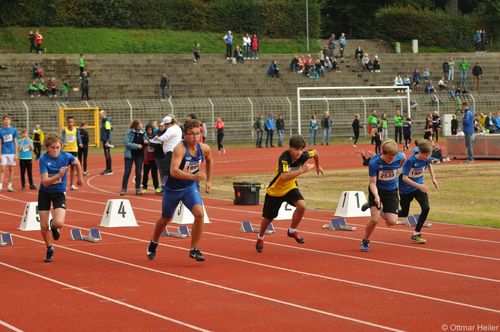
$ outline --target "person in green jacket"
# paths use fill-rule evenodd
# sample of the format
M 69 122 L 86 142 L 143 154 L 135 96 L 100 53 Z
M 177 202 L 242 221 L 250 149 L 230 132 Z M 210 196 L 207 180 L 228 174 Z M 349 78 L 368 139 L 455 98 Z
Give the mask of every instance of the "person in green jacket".
M 372 110 L 371 114 L 369 115 L 367 120 L 368 124 L 368 133 L 372 134 L 372 129 L 377 127 L 377 117 L 376 110 Z M 372 135 L 371 144 L 374 144 L 374 139 Z
M 385 113 L 382 114 L 381 125 L 383 130 L 382 134 L 383 140 L 385 140 L 389 138 L 388 135 L 388 125 L 387 114 Z
M 394 115 L 395 135 L 395 141 L 399 143 L 400 144 L 402 144 L 402 136 L 403 122 L 403 118 L 401 115 L 400 107 L 398 106 L 396 106 L 396 115 Z
M 40 81 L 38 85 L 39 96 L 43 95 L 47 95 L 46 86 L 44 81 L 43 79 L 41 80 Z
M 35 95 L 37 95 L 39 96 L 38 89 L 38 85 L 37 87 L 36 81 L 33 81 L 29 84 L 28 89 L 28 93 L 32 99 Z
M 85 70 L 85 65 L 84 56 L 82 52 L 80 55 L 79 61 L 80 77 L 82 77 L 83 73 Z
M 461 89 L 466 89 L 467 87 L 467 73 L 470 67 L 470 65 L 466 58 L 462 58 L 464 59 L 459 63 L 460 77 L 460 86 L 463 88 Z
M 62 79 L 61 85 L 59 90 L 60 90 L 61 97 L 65 98 L 65 101 L 68 101 L 69 97 L 70 87 L 68 83 L 67 83 L 65 79 Z

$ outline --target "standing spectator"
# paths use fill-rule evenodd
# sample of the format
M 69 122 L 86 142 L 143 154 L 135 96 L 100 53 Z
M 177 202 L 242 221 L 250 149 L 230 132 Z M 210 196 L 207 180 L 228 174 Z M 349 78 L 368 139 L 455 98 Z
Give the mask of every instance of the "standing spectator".
M 256 141 L 256 147 L 258 148 L 262 148 L 262 140 L 265 123 L 264 125 L 264 115 L 261 113 L 260 113 L 254 124 L 254 128 L 256 131 L 257 136 Z
M 49 78 L 47 82 L 47 88 L 48 94 L 51 99 L 57 96 L 56 80 L 53 76 L 52 78 Z
M 383 140 L 387 139 L 389 138 L 388 131 L 388 125 L 387 114 L 383 112 L 381 122 L 382 132 L 382 136 Z
M 250 59 L 250 58 L 251 38 L 248 32 L 246 32 L 243 38 L 243 57 L 246 61 L 246 59 Z
M 252 59 L 254 59 L 258 60 L 259 58 L 259 52 L 258 54 L 259 48 L 259 41 L 257 35 L 258 34 L 253 34 L 252 40 L 251 41 Z
M 153 181 L 153 185 L 155 189 L 155 193 L 157 194 L 161 193 L 161 190 L 159 184 L 157 167 L 155 161 L 155 144 L 151 140 L 155 137 L 153 125 L 149 124 L 146 127 L 146 136 L 149 143 L 145 148 L 143 173 L 142 184 L 142 191 L 144 194 L 147 193 L 148 183 L 149 177 L 149 173 L 151 173 L 151 177 Z
M 276 60 L 273 60 L 271 64 L 268 69 L 268 72 L 267 72 L 270 77 L 274 77 L 279 78 L 279 68 Z
M 316 116 L 316 114 L 314 114 L 311 116 L 310 123 L 310 128 L 309 126 L 310 132 L 310 145 L 316 145 L 316 140 L 318 128 L 318 124 Z
M 403 117 L 401 116 L 401 112 L 399 108 L 399 106 L 397 106 L 396 109 L 396 113 L 394 116 L 395 134 L 395 141 L 399 143 L 400 144 L 402 144 L 402 135 L 403 121 Z
M 409 150 L 412 137 L 412 133 L 411 118 L 408 117 L 403 125 L 403 131 L 404 141 L 404 145 L 403 150 Z
M 433 134 L 432 132 L 433 139 L 437 144 L 439 139 L 441 128 L 441 119 L 438 112 L 436 111 L 434 111 L 432 117 L 432 122 Z
M 36 40 L 35 35 L 32 30 L 31 30 L 27 38 L 30 42 L 30 46 L 29 53 L 32 53 L 32 51 L 37 51 Z
M 449 66 L 448 61 L 449 60 L 445 59 L 442 65 L 442 69 L 443 71 L 444 77 L 448 77 L 449 73 Z
M 474 89 L 479 91 L 480 80 L 481 80 L 483 73 L 483 71 L 479 63 L 476 63 L 472 70 L 472 73 L 474 77 Z
M 82 74 L 81 83 L 80 88 L 82 92 L 82 98 L 81 96 L 82 101 L 86 99 L 87 100 L 89 100 L 89 83 L 88 72 L 84 71 Z
M 63 100 L 66 102 L 68 102 L 69 98 L 70 87 L 68 83 L 67 83 L 65 79 L 62 79 L 61 83 L 60 88 L 59 87 L 61 97 L 65 99 Z
M 462 111 L 464 112 L 463 123 L 463 130 L 465 137 L 465 142 L 468 158 L 464 163 L 473 163 L 474 161 L 472 141 L 472 137 L 474 133 L 474 115 L 473 111 L 466 102 L 462 102 Z
M 416 68 L 413 73 L 412 76 L 413 83 L 412 83 L 415 88 L 417 87 L 420 81 L 420 74 L 418 68 Z
M 41 147 L 44 141 L 44 133 L 40 126 L 40 122 L 35 122 L 35 127 L 33 131 L 33 141 L 34 151 L 37 161 L 40 157 L 41 153 Z
M 381 146 L 382 142 L 381 138 L 381 134 L 378 129 L 377 127 L 374 127 L 371 132 L 372 140 L 375 144 L 375 154 L 379 154 L 381 151 Z
M 43 45 L 42 47 L 43 41 L 43 37 L 40 33 L 39 30 L 36 30 L 35 35 L 35 39 L 37 47 L 37 51 L 40 55 L 41 54 L 43 50 Z
M 329 52 L 328 55 L 330 59 L 333 59 L 335 48 L 335 41 L 336 43 L 335 37 L 335 33 L 332 33 L 328 40 L 328 48 Z
M 84 76 L 83 75 L 84 70 L 85 72 L 85 62 L 83 53 L 81 53 L 79 59 L 79 63 L 80 77 Z
M 88 176 L 89 174 L 87 171 L 87 161 L 88 157 L 89 141 L 89 134 L 87 130 L 87 124 L 86 122 L 82 122 L 79 129 L 80 135 L 80 140 L 81 142 L 78 147 L 78 159 L 83 168 L 84 173 L 83 174 L 84 176 Z
M 354 136 L 352 139 L 354 140 L 353 145 L 355 148 L 359 138 L 360 130 L 361 127 L 359 119 L 360 119 L 360 115 L 358 114 L 356 114 L 352 123 L 352 127 L 354 135 Z
M 485 52 L 486 51 L 485 47 L 488 42 L 487 39 L 486 32 L 483 28 L 480 32 L 481 38 L 481 43 L 480 41 L 481 47 L 481 52 Z
M 460 86 L 463 88 L 461 89 L 466 89 L 467 87 L 467 73 L 470 67 L 470 65 L 466 58 L 464 57 L 462 61 L 459 63 L 460 75 Z
M 112 119 L 105 114 L 107 113 L 103 110 L 99 110 L 100 126 L 100 139 L 104 154 L 105 158 L 106 168 L 100 175 L 113 175 L 112 166 L 112 161 L 110 152 L 112 139 L 111 130 L 112 132 Z
M 232 50 L 233 36 L 231 31 L 228 31 L 226 35 L 223 38 L 224 42 L 225 40 L 226 48 L 226 58 L 227 60 L 231 59 L 232 55 Z
M 218 153 L 221 154 L 225 154 L 226 151 L 223 146 L 222 141 L 224 137 L 224 126 L 225 126 L 223 118 L 219 117 L 218 117 L 215 124 L 215 128 L 217 132 L 217 139 Z
M 477 29 L 474 35 L 474 39 L 475 49 L 476 52 L 480 52 L 481 50 L 481 30 Z
M 325 144 L 329 146 L 330 136 L 331 120 L 328 111 L 325 111 L 322 117 L 321 124 L 322 124 L 323 132 L 322 141 L 321 145 Z
M 170 100 L 170 95 L 168 90 L 170 85 L 170 82 L 168 77 L 166 73 L 164 72 L 163 71 L 160 83 L 160 86 L 162 95 L 162 99 L 165 99 L 167 96 Z
M 285 125 L 282 113 L 281 112 L 278 114 L 278 118 L 276 120 L 276 128 L 278 136 L 278 147 L 282 147 L 283 145 L 283 139 L 285 127 Z
M 273 142 L 273 136 L 275 128 L 275 121 L 274 116 L 272 112 L 270 112 L 267 117 L 265 122 L 266 138 L 266 147 L 274 147 Z
M 78 148 L 82 143 L 81 141 L 80 130 L 73 125 L 75 125 L 73 116 L 68 116 L 66 126 L 62 130 L 61 140 L 63 144 L 63 151 L 68 153 L 72 155 L 76 158 L 78 157 Z M 75 167 L 73 164 L 70 169 L 70 190 L 78 190 L 78 188 L 75 184 L 75 176 L 78 174 L 75 174 Z
M 125 135 L 124 140 L 125 147 L 124 148 L 124 162 L 125 166 L 120 195 L 122 196 L 126 194 L 130 173 L 131 175 L 132 165 L 135 164 L 135 185 L 136 195 L 142 195 L 142 192 L 140 188 L 142 176 L 141 175 L 144 158 L 144 149 L 148 142 L 145 133 L 142 129 L 142 123 L 138 120 L 133 120 Z
M 157 141 L 153 138 L 154 139 L 149 139 L 149 143 L 148 147 L 154 147 L 154 160 L 159 177 L 159 181 L 161 182 L 159 186 L 159 190 L 155 192 L 158 196 L 162 194 L 162 188 L 163 180 L 166 175 L 165 154 L 163 147 L 163 142 Z M 154 133 L 155 137 L 161 137 L 166 131 L 165 125 L 159 120 L 158 128 L 154 129 Z M 156 121 L 153 122 L 153 128 L 155 122 L 158 122 Z
M 491 134 L 495 132 L 495 125 L 493 116 L 492 112 L 489 112 L 489 115 L 486 117 L 485 122 L 485 126 L 486 132 Z
M 455 63 L 452 57 L 450 57 L 448 61 L 448 81 L 454 81 L 454 71 Z
M 200 125 L 200 130 L 202 134 L 202 136 L 200 140 L 200 142 L 205 143 L 207 139 L 208 132 L 207 129 L 206 124 L 205 122 L 200 120 L 201 126 Z
M 432 136 L 433 130 L 432 120 L 431 118 L 427 118 L 426 121 L 426 123 L 424 127 L 424 137 L 423 135 L 424 140 L 432 140 Z
M 195 46 L 193 52 L 193 62 L 196 63 L 200 60 L 201 52 L 200 44 L 199 43 L 195 43 Z
M 458 121 L 455 114 L 452 115 L 451 126 L 451 131 L 452 135 L 456 135 L 457 134 L 458 126 Z
M 371 114 L 369 115 L 367 120 L 368 126 L 368 132 L 371 136 L 372 133 L 372 129 L 376 127 L 377 123 L 377 117 L 376 110 L 372 110 Z M 371 144 L 375 143 L 374 142 L 373 136 L 370 137 L 372 137 L 371 140 Z
M 33 143 L 29 136 L 28 129 L 22 131 L 22 138 L 18 139 L 20 172 L 21 182 L 21 190 L 25 190 L 25 175 L 27 171 L 27 173 L 29 184 L 29 189 L 37 189 L 33 182 L 32 171 L 32 152 L 34 149 Z
M 18 136 L 17 129 L 11 126 L 11 116 L 7 114 L 3 116 L 3 123 L 0 129 L 0 193 L 3 189 L 3 182 L 5 170 L 8 169 L 9 175 L 7 190 L 9 193 L 14 191 L 12 183 L 13 183 L 14 169 L 16 165 L 16 161 L 18 157 Z
M 347 43 L 347 39 L 346 38 L 345 33 L 342 32 L 341 35 L 338 40 L 340 55 L 341 58 L 344 58 L 344 51 Z

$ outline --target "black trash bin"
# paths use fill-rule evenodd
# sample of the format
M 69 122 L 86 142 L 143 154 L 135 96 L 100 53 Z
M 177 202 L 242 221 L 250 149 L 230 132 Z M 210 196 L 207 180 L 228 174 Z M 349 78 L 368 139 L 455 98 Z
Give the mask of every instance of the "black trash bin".
M 252 181 L 246 181 L 244 182 L 233 182 L 233 186 L 235 194 L 234 205 L 259 205 L 259 195 L 261 187 L 261 183 Z

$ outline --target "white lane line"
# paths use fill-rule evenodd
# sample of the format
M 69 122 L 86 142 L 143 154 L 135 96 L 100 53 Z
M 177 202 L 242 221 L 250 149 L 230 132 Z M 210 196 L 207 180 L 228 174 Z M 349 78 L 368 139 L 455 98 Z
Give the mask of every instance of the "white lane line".
M 6 328 L 16 332 L 22 332 L 24 331 L 2 320 L 0 320 L 0 325 L 6 327 Z

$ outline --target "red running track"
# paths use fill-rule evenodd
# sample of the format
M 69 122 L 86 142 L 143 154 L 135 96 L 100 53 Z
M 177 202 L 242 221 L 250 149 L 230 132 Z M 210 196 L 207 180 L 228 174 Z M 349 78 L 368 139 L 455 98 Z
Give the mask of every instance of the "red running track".
M 107 199 L 116 198 L 122 174 L 119 165 L 112 176 L 90 175 L 81 190 L 68 192 L 68 214 L 61 238 L 57 243 L 54 262 L 48 264 L 41 262 L 45 251 L 39 232 L 22 232 L 17 229 L 26 201 L 36 201 L 37 193 L 33 191 L 0 194 L 0 231 L 13 233 L 14 246 L 0 248 L 0 271 L 1 279 L 0 326 L 8 330 L 69 330 L 76 331 L 199 330 L 334 331 L 400 330 L 411 331 L 441 331 L 445 324 L 448 329 L 479 325 L 498 331 L 500 322 L 500 230 L 436 223 L 424 232 L 429 242 L 423 246 L 413 244 L 409 239 L 412 230 L 403 226 L 392 228 L 379 227 L 374 233 L 371 253 L 361 253 L 358 247 L 367 218 L 349 220 L 359 228 L 353 232 L 333 232 L 320 227 L 331 218 L 331 212 L 308 210 L 299 228 L 307 243 L 300 245 L 285 236 L 289 221 L 275 221 L 276 234 L 266 236 L 264 254 L 255 253 L 255 234 L 239 233 L 239 223 L 246 219 L 258 224 L 262 206 L 234 206 L 231 201 L 204 197 L 206 208 L 212 223 L 205 226 L 201 248 L 207 260 L 201 264 L 188 258 L 189 239 L 162 238 L 156 259 L 148 262 L 144 254 L 160 209 L 160 197 L 150 194 L 143 196 L 125 196 L 131 201 L 139 228 L 101 228 L 103 243 L 71 242 L 68 230 L 73 227 L 89 228 L 99 224 Z M 250 155 L 258 161 L 251 166 L 252 171 L 272 172 L 279 149 L 242 149 L 243 152 L 230 151 L 224 156 L 216 156 L 216 174 L 250 172 L 248 160 L 236 161 Z M 325 167 L 332 168 L 331 163 L 352 162 L 352 167 L 359 167 L 358 156 L 334 157 L 342 153 L 333 147 L 320 147 Z M 91 174 L 98 174 L 99 167 L 90 168 Z M 330 149 L 335 150 L 329 162 Z

